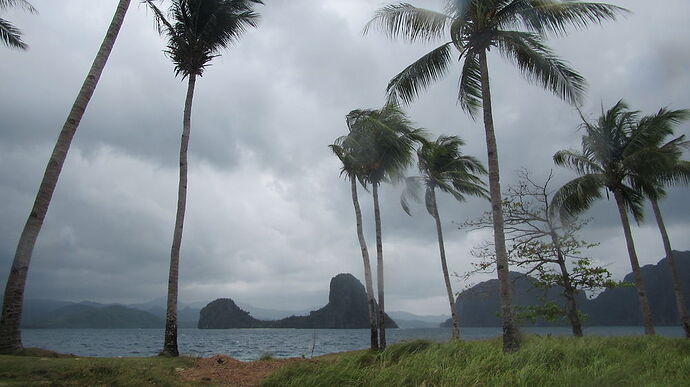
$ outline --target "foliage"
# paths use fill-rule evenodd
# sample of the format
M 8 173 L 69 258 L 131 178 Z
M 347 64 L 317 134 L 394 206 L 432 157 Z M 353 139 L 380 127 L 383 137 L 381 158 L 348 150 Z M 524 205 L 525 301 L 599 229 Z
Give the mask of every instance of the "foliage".
M 349 173 L 355 174 L 363 185 L 370 184 L 379 184 L 383 182 L 396 182 L 402 180 L 404 170 L 411 164 L 413 151 L 416 144 L 425 141 L 425 131 L 415 127 L 399 106 L 394 104 L 389 104 L 378 110 L 374 109 L 359 109 L 351 111 L 346 118 L 350 133 L 336 140 L 335 144 L 331 148 L 343 162 Z M 344 159 L 341 155 L 348 155 Z
M 439 136 L 434 142 L 425 141 L 417 151 L 418 167 L 420 175 L 406 178 L 406 187 L 401 197 L 401 204 L 406 213 L 410 216 L 410 211 L 407 199 L 411 197 L 416 201 L 420 201 L 419 192 L 423 185 L 425 192 L 425 203 L 428 213 L 434 217 L 434 210 L 433 191 L 438 188 L 443 192 L 450 194 L 458 201 L 465 201 L 465 195 L 469 195 L 488 198 L 484 183 L 478 175 L 485 175 L 486 171 L 480 161 L 473 157 L 463 154 L 460 148 L 465 142 L 456 136 Z
M 580 176 L 567 183 L 555 193 L 551 210 L 560 214 L 563 219 L 587 210 L 594 201 L 602 197 L 602 191 L 620 193 L 624 206 L 638 221 L 642 220 L 644 198 L 640 188 L 648 187 L 645 192 L 654 194 L 651 185 L 658 187 L 650 178 L 659 182 L 674 181 L 674 174 L 665 172 L 678 160 L 679 148 L 685 144 L 683 135 L 664 143 L 664 139 L 673 133 L 672 124 L 688 118 L 690 112 L 686 110 L 675 110 L 661 109 L 657 114 L 639 118 L 639 112 L 631 110 L 622 99 L 601 115 L 594 124 L 584 118 L 580 128 L 585 130 L 581 144 L 581 151 L 569 150 L 558 151 L 554 156 L 554 161 L 557 165 L 570 168 L 576 171 Z
M 264 381 L 263 386 L 516 386 L 684 386 L 690 376 L 690 344 L 687 340 L 656 337 L 588 337 L 580 338 L 527 336 L 520 353 L 502 353 L 500 339 L 467 342 L 455 340 L 441 344 L 419 341 L 392 345 L 382 352 L 360 351 L 340 354 L 334 359 L 315 362 L 291 364 L 279 370 Z
M 176 75 L 186 76 L 193 74 L 201 76 L 211 60 L 217 56 L 219 51 L 238 40 L 249 27 L 256 27 L 259 17 L 253 8 L 256 4 L 263 4 L 262 0 L 173 0 L 168 11 L 168 16 L 173 22 L 168 21 L 164 13 L 150 0 L 145 0 L 154 13 L 158 31 L 168 39 L 167 53 L 175 65 Z
M 506 0 L 500 1 L 468 0 L 447 0 L 444 13 L 415 7 L 405 3 L 392 4 L 379 9 L 372 20 L 365 26 L 365 34 L 372 28 L 378 28 L 391 38 L 402 38 L 411 42 L 422 41 L 443 41 L 442 44 L 410 65 L 392 79 L 387 86 L 389 101 L 409 103 L 431 84 L 445 75 L 454 59 L 452 52 L 454 47 L 459 53 L 458 61 L 464 60 L 460 76 L 458 100 L 463 109 L 475 116 L 482 104 L 480 55 L 494 47 L 503 56 L 516 65 L 529 82 L 535 83 L 571 103 L 576 103 L 581 100 L 585 87 L 585 80 L 552 52 L 543 41 L 548 34 L 561 36 L 566 34 L 569 28 L 582 29 L 590 25 L 613 19 L 627 11 L 620 7 L 599 3 L 577 2 L 554 0 Z
M 561 222 L 550 213 L 550 202 L 553 192 L 549 187 L 552 174 L 542 183 L 536 183 L 525 169 L 520 174 L 521 180 L 515 185 L 508 187 L 502 204 L 505 216 L 505 229 L 509 250 L 509 263 L 523 269 L 526 275 L 532 275 L 536 279 L 535 286 L 547 290 L 557 286 L 565 292 L 571 289 L 573 293 L 583 291 L 592 291 L 619 286 L 611 277 L 611 273 L 606 268 L 593 265 L 591 258 L 583 256 L 582 252 L 599 244 L 584 241 L 578 238 L 578 234 L 589 220 L 571 217 L 568 222 Z M 565 307 L 549 303 L 544 300 L 544 305 L 528 307 L 520 312 L 523 318 L 533 319 L 538 316 L 550 321 L 568 315 Z M 473 250 L 472 254 L 479 259 L 470 273 L 492 270 L 495 264 L 495 255 L 492 242 L 485 242 Z M 491 212 L 486 212 L 479 218 L 463 222 L 462 227 L 473 230 L 492 227 Z
M 0 17 L 0 41 L 8 47 L 26 50 L 28 46 L 21 38 L 21 31 L 10 22 Z M 18 6 L 31 13 L 37 13 L 36 9 L 26 0 L 0 0 L 0 11 L 10 7 Z

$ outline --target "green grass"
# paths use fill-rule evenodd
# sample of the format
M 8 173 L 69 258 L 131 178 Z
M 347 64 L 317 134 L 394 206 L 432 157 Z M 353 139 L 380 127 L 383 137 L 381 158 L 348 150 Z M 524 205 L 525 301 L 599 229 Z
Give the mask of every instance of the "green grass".
M 587 337 L 579 339 L 568 337 L 549 337 L 527 336 L 519 353 L 502 354 L 500 339 L 467 342 L 459 341 L 440 344 L 417 340 L 390 346 L 383 352 L 360 351 L 347 353 L 316 363 L 299 363 L 282 368 L 263 382 L 265 386 L 512 386 L 690 386 L 690 340 L 655 337 Z
M 209 383 L 197 384 L 182 381 L 176 373 L 175 368 L 190 368 L 193 364 L 193 358 L 171 358 L 161 357 L 139 358 L 94 358 L 60 357 L 48 351 L 27 350 L 23 356 L 0 356 L 0 386 L 180 386 L 191 386 L 200 385 L 209 386 Z

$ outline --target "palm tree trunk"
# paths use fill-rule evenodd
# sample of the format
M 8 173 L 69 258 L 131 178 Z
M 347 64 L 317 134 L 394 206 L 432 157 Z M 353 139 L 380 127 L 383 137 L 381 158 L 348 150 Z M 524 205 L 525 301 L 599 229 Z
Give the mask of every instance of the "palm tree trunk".
M 492 112 L 488 65 L 485 50 L 481 50 L 478 55 L 480 64 L 483 112 L 488 158 L 490 198 L 491 202 L 497 267 L 496 268 L 499 281 L 499 288 L 503 326 L 503 352 L 511 352 L 516 351 L 520 348 L 519 333 L 513 311 L 511 286 L 509 278 L 509 269 L 504 230 L 504 219 L 503 215 L 497 146 L 494 129 Z
M 370 346 L 372 350 L 378 350 L 378 337 L 377 322 L 373 287 L 373 283 L 369 255 L 363 231 L 362 216 L 357 193 L 357 180 L 353 176 L 351 179 L 351 188 L 353 204 L 356 217 L 357 234 L 361 250 L 363 260 L 368 309 L 371 335 L 370 340 Z
M 378 194 L 378 182 L 371 185 L 374 204 L 374 209 L 377 255 L 377 270 L 378 304 L 378 321 L 379 339 L 379 349 L 386 349 L 385 324 L 385 314 L 384 291 L 383 255 L 381 229 L 381 221 Z
M 668 235 L 661 213 L 657 199 L 650 198 L 655 216 L 661 235 L 669 267 L 671 271 L 673 287 L 679 316 L 686 338 L 690 339 L 690 318 L 683 293 L 681 289 L 681 282 L 673 255 Z
M 191 125 L 191 112 L 196 78 L 196 74 L 189 74 L 187 93 L 185 103 L 183 123 L 183 131 L 181 139 L 180 154 L 180 162 L 177 210 L 171 253 L 168 288 L 166 321 L 163 354 L 169 356 L 179 356 L 177 341 L 177 311 L 178 289 L 179 265 L 181 243 L 186 206 L 187 186 L 187 174 L 188 170 L 187 155 Z
M 60 133 L 48 163 L 31 211 L 21 234 L 6 286 L 3 302 L 2 315 L 0 322 L 0 353 L 9 353 L 21 351 L 22 347 L 20 326 L 24 293 L 28 271 L 34 247 L 46 215 L 72 140 L 96 87 L 113 47 L 131 0 L 120 0 L 108 30 L 85 80 L 80 90 Z
M 460 328 L 459 318 L 456 306 L 454 295 L 449 277 L 448 267 L 447 266 L 442 227 L 437 207 L 436 195 L 433 188 L 431 192 L 433 212 L 433 216 L 435 220 L 442 268 L 447 294 L 449 301 L 452 320 L 452 339 L 459 339 L 460 335 L 459 326 Z
M 617 189 L 613 191 L 618 208 L 623 228 L 628 252 L 637 290 L 646 335 L 655 335 L 652 317 L 643 279 L 635 249 L 629 222 L 623 199 L 622 193 Z

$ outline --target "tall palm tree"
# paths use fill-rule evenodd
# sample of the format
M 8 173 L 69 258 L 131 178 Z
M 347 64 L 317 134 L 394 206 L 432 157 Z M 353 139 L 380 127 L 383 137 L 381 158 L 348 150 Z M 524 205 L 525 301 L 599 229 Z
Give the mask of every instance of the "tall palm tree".
M 7 47 L 25 50 L 28 48 L 28 45 L 22 41 L 22 34 L 20 30 L 7 20 L 0 18 L 0 39 Z M 26 0 L 0 0 L 0 10 L 2 10 L 12 6 L 18 6 L 23 8 L 30 13 L 37 13 L 36 9 Z
M 79 92 L 60 133 L 48 163 L 32 208 L 21 234 L 7 282 L 3 301 L 2 316 L 0 320 L 0 353 L 18 352 L 22 350 L 21 333 L 19 327 L 21 321 L 23 298 L 26 280 L 33 250 L 45 217 L 73 138 L 94 92 L 122 25 L 131 0 L 119 0 L 115 13 L 93 63 Z
M 654 327 L 643 278 L 641 273 L 628 218 L 629 211 L 637 222 L 642 219 L 644 197 L 634 184 L 645 176 L 651 176 L 667 168 L 673 154 L 656 146 L 664 136 L 668 134 L 668 126 L 645 123 L 647 119 L 638 121 L 639 112 L 630 110 L 627 104 L 621 100 L 601 115 L 595 124 L 583 119 L 582 128 L 587 132 L 582 138 L 582 152 L 567 150 L 558 151 L 554 156 L 554 161 L 558 165 L 574 169 L 580 176 L 567 183 L 555 193 L 552 202 L 552 211 L 559 211 L 563 218 L 585 211 L 597 199 L 601 198 L 603 189 L 612 193 L 616 202 L 623 229 L 630 261 L 633 272 L 646 334 L 654 335 Z M 656 120 L 677 117 L 680 111 L 666 111 Z
M 159 33 L 166 36 L 168 40 L 166 53 L 174 63 L 175 76 L 180 75 L 188 80 L 183 119 L 183 127 L 180 150 L 180 169 L 176 218 L 172 245 L 168 285 L 168 292 L 164 346 L 162 354 L 173 356 L 179 356 L 177 341 L 177 313 L 178 279 L 180 251 L 186 205 L 187 175 L 187 155 L 191 124 L 191 110 L 197 75 L 201 76 L 212 59 L 218 55 L 220 51 L 239 39 L 249 27 L 256 27 L 259 16 L 254 10 L 255 5 L 264 3 L 260 0 L 173 0 L 168 11 L 171 22 L 151 0 L 145 0 L 155 15 Z
M 357 153 L 359 161 L 362 166 L 362 179 L 372 186 L 376 235 L 377 261 L 378 315 L 379 348 L 384 350 L 386 346 L 385 323 L 385 305 L 382 238 L 380 209 L 378 192 L 380 184 L 387 181 L 397 182 L 401 180 L 403 171 L 412 163 L 412 156 L 415 143 L 423 141 L 423 130 L 415 128 L 400 107 L 394 104 L 389 104 L 378 110 L 355 110 L 349 113 L 347 117 L 352 136 L 357 139 L 359 149 Z
M 455 298 L 451 284 L 447 265 L 441 221 L 436 198 L 436 188 L 449 194 L 459 201 L 465 201 L 465 195 L 470 195 L 488 198 L 484 183 L 478 175 L 486 174 L 485 168 L 476 158 L 463 154 L 460 149 L 465 142 L 455 136 L 440 136 L 435 142 L 425 142 L 417 152 L 420 176 L 407 177 L 406 182 L 406 187 L 401 198 L 401 204 L 406 213 L 410 213 L 406 198 L 411 197 L 416 200 L 420 200 L 418 192 L 423 185 L 425 189 L 425 204 L 428 212 L 435 220 L 442 270 L 452 317 L 452 339 L 460 339 L 459 320 L 455 303 Z
M 379 9 L 365 28 L 365 33 L 372 27 L 379 27 L 391 38 L 401 37 L 412 42 L 420 41 L 445 40 L 442 44 L 410 65 L 392 79 L 387 88 L 389 100 L 409 103 L 433 82 L 443 77 L 453 61 L 452 53 L 453 47 L 459 51 L 458 59 L 463 61 L 459 86 L 459 104 L 474 118 L 482 107 L 488 156 L 489 184 L 503 324 L 503 351 L 519 350 L 519 334 L 513 311 L 501 202 L 498 155 L 492 112 L 487 52 L 494 48 L 518 67 L 526 78 L 571 103 L 578 103 L 584 94 L 585 80 L 556 56 L 544 42 L 545 34 L 566 35 L 569 27 L 580 28 L 614 19 L 626 10 L 608 4 L 553 0 L 447 0 L 445 13 L 418 8 L 406 3 L 393 4 Z
M 690 144 L 685 140 L 685 136 L 680 136 L 663 144 L 665 137 L 672 134 L 674 125 L 690 117 L 690 110 L 670 110 L 663 108 L 654 115 L 643 117 L 638 126 L 643 127 L 651 125 L 660 127 L 652 132 L 658 135 L 647 146 L 656 147 L 670 156 L 668 167 L 660 170 L 652 171 L 652 175 L 636 175 L 633 184 L 641 190 L 650 201 L 661 236 L 671 275 L 678 313 L 686 338 L 690 338 L 690 317 L 682 290 L 682 286 L 672 251 L 670 240 L 663 219 L 658 202 L 666 196 L 665 186 L 672 184 L 683 184 L 687 185 L 690 181 L 690 162 L 681 159 L 683 148 L 687 148 Z
M 360 245 L 364 268 L 370 328 L 370 347 L 373 351 L 378 349 L 378 331 L 377 326 L 376 303 L 374 297 L 373 282 L 369 254 L 363 230 L 361 209 L 358 201 L 357 184 L 358 179 L 364 186 L 363 175 L 363 167 L 359 159 L 358 154 L 361 148 L 354 132 L 349 135 L 338 138 L 335 143 L 329 146 L 334 153 L 342 161 L 341 175 L 345 175 L 350 180 L 352 200 L 356 218 L 356 227 L 358 240 Z M 348 119 L 348 127 L 350 123 Z

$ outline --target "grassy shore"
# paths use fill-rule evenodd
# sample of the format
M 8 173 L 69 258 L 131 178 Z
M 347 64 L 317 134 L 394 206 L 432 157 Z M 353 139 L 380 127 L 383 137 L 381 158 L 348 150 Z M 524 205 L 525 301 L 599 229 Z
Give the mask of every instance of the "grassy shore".
M 460 341 L 438 344 L 425 341 L 416 341 L 393 345 L 382 352 L 358 351 L 315 363 L 300 363 L 286 366 L 263 381 L 265 386 L 556 386 L 690 386 L 690 340 L 655 337 L 624 337 L 616 338 L 588 337 L 577 339 L 570 337 L 539 337 L 531 336 L 526 338 L 521 352 L 510 354 L 501 353 L 501 339 L 467 342 Z
M 271 367 L 272 374 L 262 381 L 265 386 L 540 386 L 690 386 L 690 340 L 655 337 L 587 337 L 583 338 L 527 336 L 520 353 L 502 354 L 500 339 L 465 342 L 461 341 L 439 344 L 421 340 L 392 345 L 383 352 L 358 351 L 328 355 L 309 360 L 281 363 Z M 266 362 L 241 363 L 233 360 L 217 365 L 213 358 L 198 362 L 191 358 L 94 358 L 60 357 L 49 351 L 31 350 L 23 356 L 0 356 L 0 386 L 203 386 L 232 385 L 238 374 L 251 374 L 266 368 Z M 213 365 L 207 377 L 196 377 L 195 381 L 183 380 L 179 371 L 197 369 L 205 362 Z M 223 374 L 219 367 L 236 367 Z M 257 379 L 252 379 L 247 385 L 253 385 Z
M 192 383 L 181 380 L 176 370 L 193 366 L 194 359 L 181 357 L 177 358 L 154 357 L 148 358 L 84 358 L 58 355 L 48 351 L 30 349 L 22 356 L 0 356 L 0 386 L 181 386 L 209 386 L 209 383 Z

